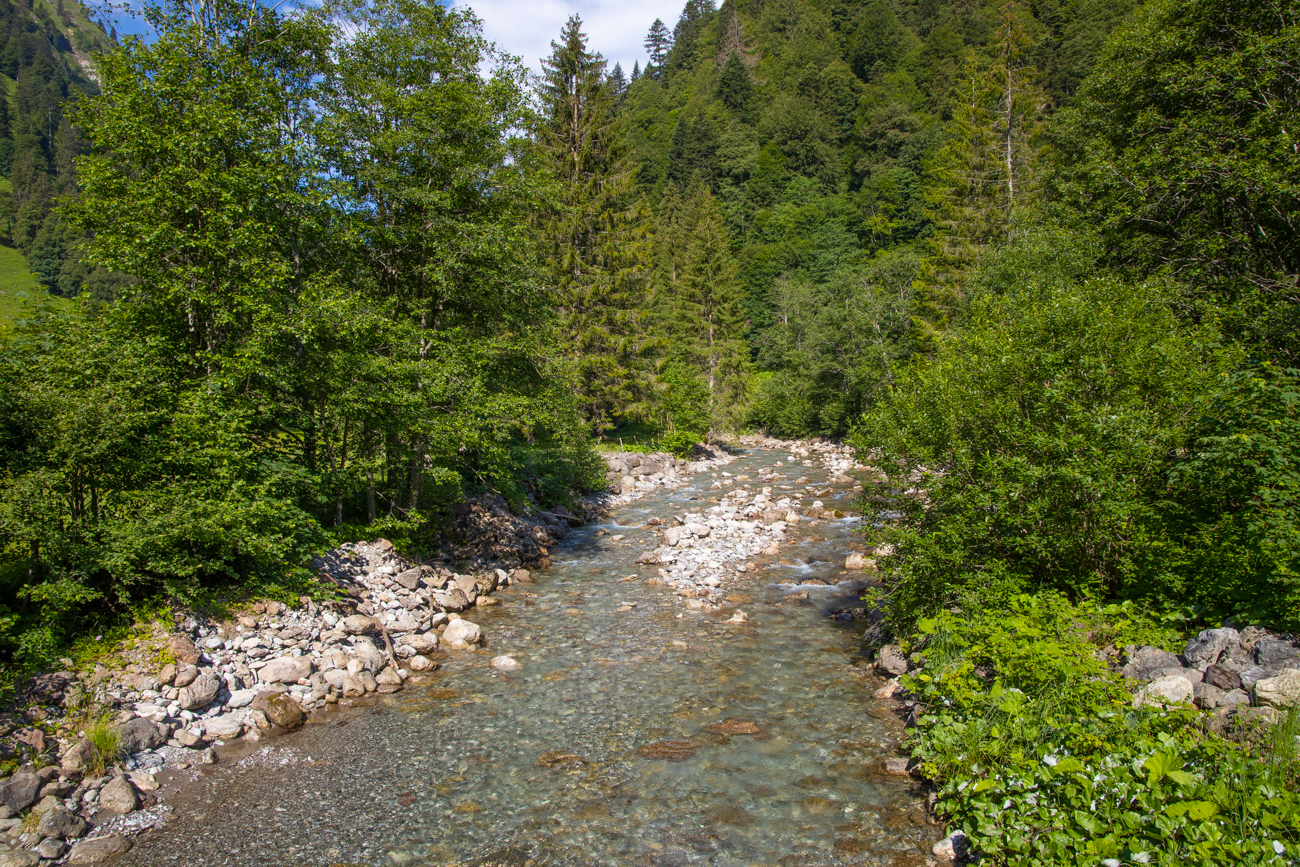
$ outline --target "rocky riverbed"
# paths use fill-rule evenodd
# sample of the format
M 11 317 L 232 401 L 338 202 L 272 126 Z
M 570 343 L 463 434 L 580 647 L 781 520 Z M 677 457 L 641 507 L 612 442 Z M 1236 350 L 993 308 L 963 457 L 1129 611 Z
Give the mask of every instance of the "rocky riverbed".
M 801 863 L 923 864 L 934 835 L 912 783 L 883 773 L 896 737 L 895 720 L 861 712 L 880 682 L 855 659 L 856 637 L 825 616 L 854 601 L 871 562 L 849 534 L 856 465 L 837 445 L 748 441 L 737 452 L 686 465 L 647 457 L 610 455 L 612 497 L 573 515 L 527 516 L 525 528 L 481 502 L 479 520 L 495 524 L 497 541 L 442 561 L 407 564 L 381 543 L 343 547 L 321 563 L 321 572 L 345 590 L 333 603 L 253 609 L 222 623 L 183 622 L 166 640 L 176 661 L 105 677 L 98 686 L 120 693 L 123 730 L 141 737 L 141 747 L 121 769 L 97 781 L 56 768 L 47 809 L 86 823 L 62 834 L 27 828 L 10 838 L 15 858 L 83 835 L 78 864 L 113 857 L 127 863 L 440 863 L 663 863 L 765 864 L 798 852 Z M 520 530 L 537 545 L 531 560 L 490 557 Z

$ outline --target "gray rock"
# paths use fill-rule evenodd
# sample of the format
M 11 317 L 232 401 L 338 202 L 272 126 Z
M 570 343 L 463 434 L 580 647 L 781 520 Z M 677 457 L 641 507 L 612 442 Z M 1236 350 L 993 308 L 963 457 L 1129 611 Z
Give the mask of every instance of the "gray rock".
M 199 670 L 195 665 L 187 664 L 183 664 L 178 666 L 175 672 L 172 685 L 178 688 L 185 687 L 191 684 L 199 676 Z
M 1224 627 L 1216 629 L 1204 630 L 1186 644 L 1183 655 L 1190 666 L 1203 670 L 1217 661 L 1223 650 L 1239 639 L 1240 635 L 1236 629 Z
M 1208 667 L 1205 671 L 1204 679 L 1205 683 L 1212 685 L 1226 692 L 1241 688 L 1241 682 L 1239 674 L 1223 668 L 1216 664 Z
M 264 683 L 275 683 L 296 684 L 301 679 L 309 678 L 315 668 L 310 656 L 299 656 L 297 657 L 282 657 L 268 662 L 258 673 L 259 680 Z
M 154 749 L 165 743 L 166 737 L 153 722 L 140 717 L 136 717 L 117 727 L 118 733 L 121 739 L 121 749 L 128 754 L 133 754 L 141 751 Z
M 481 631 L 478 625 L 467 620 L 461 619 L 450 622 L 447 626 L 442 636 L 442 641 L 450 645 L 460 641 L 468 645 L 476 644 L 481 641 Z
M 138 799 L 134 789 L 125 777 L 115 777 L 100 790 L 99 797 L 99 803 L 102 808 L 121 814 L 126 814 L 136 809 L 138 805 Z
M 102 863 L 110 860 L 128 852 L 132 847 L 131 841 L 120 837 L 103 837 L 79 841 L 73 847 L 65 862 L 70 865 L 90 865 Z
M 435 603 L 441 608 L 448 611 L 459 612 L 471 607 L 472 602 L 459 586 L 452 585 L 443 590 L 434 590 Z
M 424 655 L 436 651 L 438 647 L 438 637 L 436 633 L 431 632 L 422 634 L 411 634 L 406 636 L 402 639 L 402 643 L 411 648 L 418 654 Z
M 1289 708 L 1300 704 L 1300 670 L 1286 668 L 1275 676 L 1261 679 L 1254 684 L 1255 702 L 1260 705 L 1278 708 Z
M 204 735 L 206 740 L 231 740 L 239 737 L 243 734 L 244 726 L 243 721 L 227 714 L 204 721 Z
M 0 803 L 10 808 L 14 813 L 18 813 L 26 809 L 36 802 L 42 783 L 41 779 L 35 773 L 21 772 L 14 775 L 0 785 Z
M 1145 646 L 1140 648 L 1132 649 L 1127 653 L 1128 661 L 1122 670 L 1125 676 L 1134 679 L 1145 681 L 1153 680 L 1158 673 L 1166 669 L 1179 669 L 1183 667 L 1182 662 L 1176 654 L 1151 646 Z
M 1237 689 L 1225 692 L 1219 702 L 1219 707 L 1227 707 L 1248 706 L 1251 700 L 1249 695 L 1243 689 Z
M 387 663 L 387 659 L 371 640 L 358 638 L 354 643 L 353 652 L 355 656 L 364 661 L 367 667 L 374 672 L 383 668 Z
M 9 850 L 7 851 L 0 851 L 0 867 L 35 867 L 40 863 L 40 859 L 38 855 L 32 852 L 20 850 Z
M 1262 638 L 1255 644 L 1254 655 L 1256 663 L 1260 666 L 1275 668 L 1281 668 L 1283 663 L 1300 661 L 1300 651 L 1293 642 L 1270 638 Z
M 1252 690 L 1258 681 L 1272 676 L 1276 674 L 1277 670 L 1268 667 L 1260 666 L 1255 666 L 1240 672 L 1239 677 L 1243 689 L 1248 690 Z
M 1135 708 L 1145 705 L 1152 706 L 1162 706 L 1167 703 L 1176 703 L 1189 702 L 1193 696 L 1193 684 L 1186 678 L 1180 675 L 1168 675 L 1157 679 L 1147 684 L 1136 692 L 1133 704 Z
M 366 634 L 375 630 L 375 624 L 373 618 L 366 615 L 358 614 L 347 616 L 343 621 L 343 626 L 345 631 L 350 635 L 361 635 Z
M 194 644 L 186 635 L 173 635 L 168 642 L 168 650 L 179 662 L 196 666 L 200 659 L 200 655 Z
M 89 826 L 85 820 L 64 808 L 58 807 L 45 813 L 41 818 L 39 825 L 39 832 L 46 836 L 72 839 L 81 838 L 86 832 Z
M 893 677 L 900 676 L 908 672 L 908 663 L 898 646 L 892 644 L 881 647 L 876 664 L 876 668 L 883 673 Z
M 404 571 L 395 576 L 393 580 L 401 586 L 408 590 L 413 591 L 418 588 L 422 575 L 422 571 L 420 567 L 416 567 Z
M 964 856 L 969 849 L 969 840 L 962 831 L 956 830 L 943 839 L 935 843 L 932 847 L 932 853 L 937 857 L 954 861 Z
M 196 678 L 190 686 L 181 689 L 178 698 L 182 710 L 197 710 L 205 707 L 214 700 L 222 684 L 221 680 L 215 675 L 211 673 L 205 673 Z
M 44 839 L 36 848 L 36 852 L 42 860 L 52 860 L 61 856 L 65 850 L 65 844 L 61 839 Z
M 257 693 L 255 689 L 240 689 L 231 691 L 229 699 L 226 704 L 227 708 L 236 709 L 246 707 L 250 705 L 254 699 Z
M 1222 689 L 1207 683 L 1202 682 L 1193 684 L 1193 693 L 1194 703 L 1199 709 L 1210 710 L 1218 707 L 1224 693 Z

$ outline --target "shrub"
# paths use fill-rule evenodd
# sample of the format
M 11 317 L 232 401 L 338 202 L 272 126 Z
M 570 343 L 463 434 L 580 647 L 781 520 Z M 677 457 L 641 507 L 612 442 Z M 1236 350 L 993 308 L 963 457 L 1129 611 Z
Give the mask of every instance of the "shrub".
M 88 760 L 88 773 L 92 776 L 101 776 L 121 758 L 122 750 L 121 737 L 115 725 L 105 716 L 89 722 L 85 728 L 86 737 L 93 749 Z

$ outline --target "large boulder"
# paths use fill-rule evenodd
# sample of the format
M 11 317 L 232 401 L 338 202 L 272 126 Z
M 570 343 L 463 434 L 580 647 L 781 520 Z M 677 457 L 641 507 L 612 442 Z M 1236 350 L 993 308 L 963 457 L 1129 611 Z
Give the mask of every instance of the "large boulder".
M 301 706 L 286 694 L 273 692 L 265 692 L 258 695 L 251 705 L 253 710 L 262 712 L 272 724 L 287 730 L 294 730 L 301 727 L 305 721 L 305 714 Z
M 213 673 L 203 673 L 191 685 L 180 690 L 178 700 L 182 709 L 192 711 L 204 708 L 214 700 L 223 682 Z
M 417 654 L 426 655 L 437 650 L 438 646 L 438 638 L 437 634 L 433 632 L 421 634 L 411 634 L 406 636 L 402 639 L 402 643 L 416 651 Z
M 125 814 L 135 810 L 138 805 L 137 794 L 129 781 L 125 777 L 119 776 L 109 781 L 100 791 L 99 798 L 99 805 L 104 809 L 121 814 Z
M 373 671 L 379 671 L 388 663 L 385 656 L 371 640 L 363 638 L 357 638 L 354 643 L 353 652 L 355 656 L 363 661 L 367 669 Z
M 1194 693 L 1194 687 L 1191 681 L 1180 675 L 1167 675 L 1157 679 L 1139 689 L 1134 698 L 1134 707 L 1147 706 L 1161 706 L 1171 703 L 1183 703 L 1190 702 Z
M 459 619 L 449 623 L 442 636 L 442 642 L 454 646 L 460 641 L 467 645 L 478 644 L 482 639 L 480 627 L 476 624 L 464 619 Z
M 1144 681 L 1152 680 L 1165 670 L 1182 668 L 1182 662 L 1176 654 L 1151 646 L 1144 647 L 1129 650 L 1127 663 L 1122 670 L 1126 677 Z
M 1238 689 L 1242 686 L 1239 674 L 1221 667 L 1216 664 L 1205 669 L 1204 682 L 1227 692 Z
M 81 838 L 86 832 L 88 828 L 87 822 L 79 816 L 60 806 L 48 811 L 41 817 L 38 829 L 43 836 L 70 839 Z
M 908 670 L 908 662 L 897 645 L 884 645 L 879 652 L 876 667 L 882 673 L 894 677 L 906 674 Z
M 1273 677 L 1265 678 L 1256 682 L 1254 688 L 1256 702 L 1260 705 L 1279 708 L 1289 708 L 1300 704 L 1300 669 L 1286 669 Z
M 1270 638 L 1263 638 L 1256 643 L 1254 650 L 1255 660 L 1258 665 L 1272 668 L 1295 667 L 1300 664 L 1300 651 L 1293 642 Z
M 8 807 L 15 813 L 25 810 L 37 801 L 42 782 L 36 774 L 28 772 L 19 772 L 0 784 L 0 803 Z
M 141 717 L 134 717 L 116 728 L 120 738 L 121 748 L 124 753 L 132 754 L 145 750 L 151 750 L 163 745 L 166 741 L 166 737 L 153 722 Z
M 350 635 L 361 635 L 369 633 L 375 630 L 375 624 L 373 618 L 369 616 L 360 614 L 356 614 L 346 617 L 343 621 L 343 626 L 345 631 Z
M 232 740 L 241 736 L 244 730 L 244 722 L 232 715 L 216 716 L 204 722 L 204 736 L 206 740 Z
M 416 567 L 406 570 L 394 576 L 393 580 L 398 584 L 408 590 L 413 591 L 418 588 L 422 577 L 422 571 L 421 567 Z
M 119 856 L 127 852 L 132 848 L 131 840 L 120 837 L 101 837 L 79 841 L 74 845 L 65 863 L 69 865 L 85 865 L 98 864 Z
M 258 680 L 263 683 L 272 683 L 295 684 L 300 680 L 310 677 L 314 670 L 313 660 L 308 656 L 289 657 L 274 658 L 258 671 Z
M 1189 665 L 1202 670 L 1215 663 L 1225 648 L 1239 639 L 1239 632 L 1235 629 L 1227 627 L 1202 631 L 1187 643 L 1183 655 Z

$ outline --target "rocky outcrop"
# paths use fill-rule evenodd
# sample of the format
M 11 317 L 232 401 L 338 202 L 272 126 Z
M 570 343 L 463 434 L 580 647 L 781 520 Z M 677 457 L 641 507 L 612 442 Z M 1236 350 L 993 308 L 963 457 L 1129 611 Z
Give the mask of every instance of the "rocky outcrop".
M 1135 701 L 1139 704 L 1193 703 L 1201 709 L 1227 712 L 1252 705 L 1286 709 L 1300 701 L 1300 644 L 1293 636 L 1271 633 L 1255 625 L 1241 630 L 1226 626 L 1203 631 L 1187 642 L 1180 654 L 1149 646 L 1126 648 L 1122 670 L 1126 676 L 1139 682 Z

